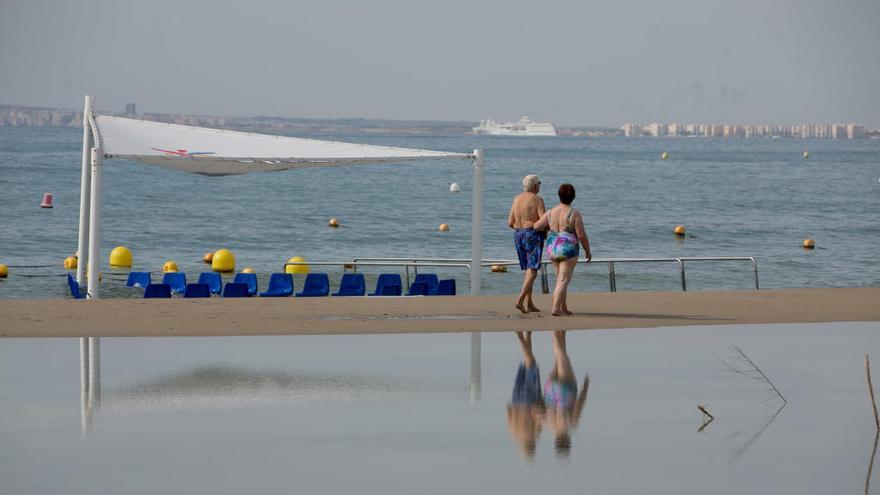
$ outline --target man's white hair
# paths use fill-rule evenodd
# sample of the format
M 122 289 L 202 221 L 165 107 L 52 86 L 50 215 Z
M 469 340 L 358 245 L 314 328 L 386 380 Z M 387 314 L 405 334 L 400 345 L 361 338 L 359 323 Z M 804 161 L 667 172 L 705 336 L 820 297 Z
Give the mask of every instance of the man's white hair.
M 523 191 L 528 192 L 532 192 L 536 190 L 539 185 L 540 181 L 537 175 L 531 174 L 524 177 L 522 181 L 522 185 Z

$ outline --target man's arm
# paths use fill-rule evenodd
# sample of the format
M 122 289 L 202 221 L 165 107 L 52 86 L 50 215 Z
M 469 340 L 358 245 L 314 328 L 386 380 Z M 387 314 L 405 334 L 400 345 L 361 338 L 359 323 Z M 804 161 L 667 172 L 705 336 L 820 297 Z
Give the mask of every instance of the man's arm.
M 514 209 L 516 204 L 515 200 L 513 204 L 511 207 L 508 218 L 508 226 L 511 228 L 515 228 L 515 216 Z

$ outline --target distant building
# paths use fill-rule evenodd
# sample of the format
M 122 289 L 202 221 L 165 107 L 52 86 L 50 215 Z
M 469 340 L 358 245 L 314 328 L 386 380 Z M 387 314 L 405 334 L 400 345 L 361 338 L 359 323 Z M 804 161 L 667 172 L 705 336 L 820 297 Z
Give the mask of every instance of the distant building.
M 847 138 L 852 139 L 860 138 L 864 137 L 864 126 L 857 124 L 847 124 L 846 129 L 847 127 Z
M 667 124 L 667 135 L 671 137 L 676 137 L 681 136 L 684 132 L 684 125 L 677 123 Z
M 136 113 L 136 107 L 135 103 L 127 103 L 125 107 L 125 114 L 128 115 L 135 115 Z
M 641 125 L 637 124 L 628 123 L 623 126 L 624 137 L 640 137 L 642 133 Z
M 656 123 L 652 123 L 645 127 L 645 131 L 650 135 L 654 137 L 661 137 L 666 135 L 666 126 L 662 124 Z

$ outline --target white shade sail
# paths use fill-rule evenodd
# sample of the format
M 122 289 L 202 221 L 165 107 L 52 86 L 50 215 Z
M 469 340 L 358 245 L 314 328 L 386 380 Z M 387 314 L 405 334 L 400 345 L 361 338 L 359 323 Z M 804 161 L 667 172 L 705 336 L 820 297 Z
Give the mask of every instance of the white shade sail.
M 474 155 L 469 154 L 358 144 L 231 131 L 139 120 L 95 114 L 98 142 L 103 149 L 105 158 L 118 158 L 133 159 L 168 168 L 205 175 L 234 175 L 255 172 L 277 171 L 286 169 L 351 164 L 450 158 L 459 159 L 472 159 Z

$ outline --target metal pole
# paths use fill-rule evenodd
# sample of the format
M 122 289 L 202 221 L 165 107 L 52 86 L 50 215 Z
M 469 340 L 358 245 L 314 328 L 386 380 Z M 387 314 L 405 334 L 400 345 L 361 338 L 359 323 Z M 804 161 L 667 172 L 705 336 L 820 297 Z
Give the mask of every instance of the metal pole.
M 755 290 L 759 290 L 758 268 L 757 262 L 753 257 L 752 259 L 754 271 L 755 289 Z
M 90 173 L 92 137 L 89 121 L 89 116 L 93 111 L 94 100 L 92 96 L 86 95 L 83 114 L 83 138 L 81 172 L 81 187 L 79 221 L 76 278 L 78 285 L 83 283 L 83 272 L 88 261 L 89 243 L 88 245 L 90 193 Z
M 609 261 L 608 267 L 609 273 L 609 283 L 611 292 L 616 292 L 616 275 L 614 263 L 613 261 Z
M 679 260 L 680 266 L 680 272 L 682 291 L 686 291 L 687 289 L 686 282 L 685 269 L 684 262 L 683 260 Z
M 405 265 L 405 288 L 404 293 L 407 291 L 410 286 L 410 279 L 409 264 Z
M 549 285 L 547 271 L 546 267 L 546 263 L 541 263 L 541 278 L 542 294 L 549 294 Z
M 479 294 L 481 289 L 482 257 L 482 232 L 483 188 L 484 166 L 484 150 L 474 149 L 473 170 L 472 217 L 472 249 L 471 258 L 470 291 L 471 295 Z
M 89 252 L 88 277 L 88 297 L 92 299 L 99 299 L 99 276 L 98 271 L 99 265 L 98 261 L 100 254 L 100 204 L 101 182 L 101 174 L 103 151 L 101 148 L 91 148 L 91 192 L 89 236 Z

